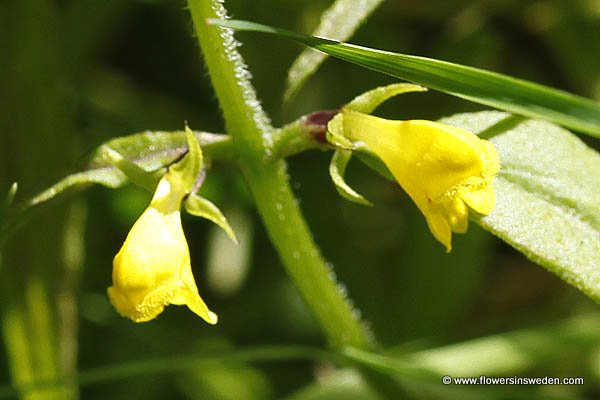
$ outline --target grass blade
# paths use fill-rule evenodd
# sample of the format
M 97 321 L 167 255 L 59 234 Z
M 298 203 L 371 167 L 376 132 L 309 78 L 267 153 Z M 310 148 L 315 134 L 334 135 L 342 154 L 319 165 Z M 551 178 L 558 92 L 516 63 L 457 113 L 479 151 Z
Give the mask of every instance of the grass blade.
M 251 22 L 236 20 L 211 20 L 210 23 L 238 30 L 262 32 L 293 40 L 326 53 L 332 56 L 381 72 L 471 101 L 527 117 L 547 120 L 595 137 L 600 137 L 600 104 L 591 100 L 562 91 L 528 81 L 489 71 L 429 58 L 409 55 L 374 49 L 300 34 Z

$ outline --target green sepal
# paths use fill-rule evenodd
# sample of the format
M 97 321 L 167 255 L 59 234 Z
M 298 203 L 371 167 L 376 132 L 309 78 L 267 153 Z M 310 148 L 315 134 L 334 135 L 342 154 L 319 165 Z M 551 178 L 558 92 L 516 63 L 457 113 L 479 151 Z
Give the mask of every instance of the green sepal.
M 103 157 L 122 172 L 123 172 L 129 181 L 151 192 L 154 191 L 160 179 L 163 174 L 164 170 L 153 171 L 151 172 L 145 170 L 132 161 L 125 157 L 117 151 L 107 146 L 103 145 L 99 150 Z
M 392 97 L 405 93 L 414 92 L 420 92 L 427 91 L 427 88 L 409 83 L 397 83 L 373 89 L 358 96 L 344 106 L 343 109 L 361 112 L 367 114 L 372 112 L 381 104 Z M 356 144 L 345 137 L 343 125 L 343 113 L 338 113 L 328 124 L 327 141 L 337 147 L 344 149 L 351 150 L 356 149 Z
M 354 143 L 345 137 L 343 133 L 343 117 L 342 113 L 339 113 L 328 123 L 327 128 L 326 138 L 329 143 L 339 148 L 347 150 L 351 150 L 355 147 Z
M 368 206 L 372 206 L 373 204 L 354 190 L 345 182 L 344 177 L 346 167 L 352 156 L 352 150 L 337 149 L 334 153 L 329 168 L 329 172 L 332 180 L 339 194 L 343 197 L 351 201 Z
M 354 151 L 360 160 L 368 166 L 389 180 L 395 180 L 388 169 L 379 158 L 372 153 L 368 148 L 359 142 L 354 143 L 344 136 L 343 117 L 343 113 L 339 113 L 328 123 L 327 140 L 335 146 L 341 149 Z M 343 109 L 367 113 L 371 113 L 381 104 L 392 97 L 405 93 L 427 91 L 427 88 L 409 83 L 397 83 L 373 89 L 358 96 L 343 107 Z M 342 185 L 338 186 L 336 181 L 339 177 L 333 180 L 339 192 L 346 198 L 348 194 L 352 197 L 351 200 L 355 201 L 354 191 L 341 179 Z M 336 160 L 335 154 L 330 167 L 330 173 L 333 177 L 334 160 Z M 359 203 L 364 204 L 361 200 Z M 357 194 L 361 198 L 363 197 Z
M 219 209 L 219 208 L 210 201 L 192 192 L 184 201 L 184 206 L 186 211 L 190 214 L 199 217 L 207 219 L 211 221 L 223 229 L 231 239 L 231 240 L 238 244 L 238 240 L 233 230 L 229 224 L 226 218 Z
M 186 125 L 185 130 L 186 140 L 188 148 L 187 154 L 179 161 L 171 166 L 168 173 L 173 176 L 177 175 L 178 183 L 185 194 L 192 192 L 203 166 L 203 154 L 198 141 L 190 128 Z
M 379 87 L 364 93 L 356 97 L 350 102 L 346 104 L 343 108 L 368 114 L 372 112 L 381 104 L 392 97 L 406 93 L 427 91 L 427 88 L 421 86 L 408 83 L 398 83 L 380 87 Z

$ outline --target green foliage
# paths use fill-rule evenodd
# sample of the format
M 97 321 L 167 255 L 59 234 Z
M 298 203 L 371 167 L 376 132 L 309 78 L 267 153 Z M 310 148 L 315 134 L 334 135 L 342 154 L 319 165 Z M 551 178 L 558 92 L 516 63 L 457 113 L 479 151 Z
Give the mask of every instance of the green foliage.
M 494 211 L 488 216 L 475 218 L 476 222 L 510 244 L 536 262 L 545 267 L 595 300 L 600 303 L 600 242 L 598 235 L 600 228 L 600 155 L 571 133 L 555 125 L 542 121 L 519 119 L 502 112 L 483 112 L 455 115 L 441 121 L 488 137 L 493 130 L 493 135 L 490 139 L 500 154 L 502 168 L 494 184 L 497 199 Z
M 307 49 L 287 72 L 296 50 L 286 42 L 247 34 L 240 49 L 231 31 L 205 25 L 205 18 L 221 18 L 226 12 L 221 1 L 189 0 L 186 10 L 167 2 L 123 2 L 11 0 L 0 4 L 0 89 L 0 130 L 4 133 L 0 154 L 0 232 L 3 291 L 1 319 L 7 363 L 0 363 L 0 398 L 47 399 L 89 399 L 237 398 L 336 399 L 595 399 L 600 388 L 598 312 L 599 286 L 599 164 L 595 141 L 584 145 L 576 136 L 551 123 L 493 111 L 478 112 L 477 104 L 460 101 L 454 96 L 599 136 L 599 104 L 568 93 L 490 72 L 494 70 L 596 98 L 600 72 L 597 60 L 600 19 L 591 2 L 497 2 L 493 6 L 470 2 L 295 1 L 291 2 L 227 0 L 232 15 L 298 30 L 321 24 L 313 34 L 346 41 L 356 31 L 355 42 L 432 58 L 414 57 L 283 32 L 335 56 L 444 92 L 399 96 L 377 112 L 393 119 L 436 119 L 474 131 L 495 144 L 504 166 L 496 181 L 497 207 L 488 217 L 475 217 L 467 235 L 457 235 L 451 255 L 438 251 L 422 217 L 396 183 L 381 179 L 373 170 L 392 178 L 381 161 L 359 144 L 351 152 L 364 163 L 349 163 L 349 152 L 337 153 L 330 168 L 343 189 L 345 178 L 376 205 L 364 208 L 340 198 L 326 171 L 335 140 L 325 140 L 326 125 L 348 98 L 394 81 L 384 75 L 331 60 L 309 81 L 325 56 Z M 188 152 L 183 123 L 224 134 L 194 132 L 202 148 L 207 174 L 200 191 L 185 202 L 189 212 L 208 217 L 230 232 L 221 213 L 199 195 L 245 216 L 231 220 L 243 248 L 238 248 L 215 226 L 191 217 L 183 220 L 199 289 L 219 314 L 220 324 L 211 328 L 175 306 L 148 325 L 135 325 L 117 316 L 106 297 L 111 260 L 149 195 L 135 187 L 114 191 L 93 189 L 74 208 L 64 194 L 97 184 L 118 189 L 131 182 L 145 187 Z M 584 376 L 586 385 L 507 387 L 444 386 L 439 380 L 444 376 Z M 225 290 L 217 281 L 230 277 L 230 268 L 237 268 L 234 285 Z M 365 112 L 379 103 L 375 92 L 364 98 Z M 287 73 L 286 97 L 299 99 L 280 108 Z M 380 4 L 379 10 L 365 29 L 356 30 Z M 484 227 L 520 252 L 515 251 L 475 225 Z M 64 175 L 64 179 L 35 196 L 37 191 Z M 562 279 L 534 266 L 538 262 Z M 50 203 L 44 214 L 32 212 Z M 198 38 L 203 57 L 194 50 Z
M 276 35 L 294 40 L 338 58 L 355 63 L 361 66 L 475 102 L 529 117 L 546 119 L 573 129 L 587 133 L 600 138 L 600 105 L 587 99 L 531 82 L 488 71 L 466 66 L 438 60 L 373 49 L 295 33 L 251 22 L 234 20 L 220 21 L 215 20 L 211 23 L 240 30 L 256 31 Z

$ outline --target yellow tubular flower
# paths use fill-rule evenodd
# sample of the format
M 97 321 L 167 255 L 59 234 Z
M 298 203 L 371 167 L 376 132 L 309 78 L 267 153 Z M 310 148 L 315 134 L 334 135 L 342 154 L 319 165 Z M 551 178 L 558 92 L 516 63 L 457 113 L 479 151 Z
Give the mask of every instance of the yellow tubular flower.
M 499 158 L 495 149 L 488 141 L 480 139 L 472 133 L 466 130 L 426 120 L 392 121 L 349 110 L 343 110 L 343 131 L 346 138 L 355 141 L 361 141 L 384 162 L 401 187 L 406 191 L 426 218 L 429 227 L 435 238 L 443 244 L 448 252 L 451 250 L 451 240 L 452 232 L 464 233 L 468 226 L 468 206 L 479 214 L 486 215 L 493 210 L 495 197 L 491 182 L 500 168 Z
M 185 193 L 174 189 L 168 172 L 160 182 L 149 206 L 134 224 L 123 245 L 113 261 L 113 285 L 108 290 L 109 299 L 120 314 L 136 322 L 144 322 L 154 319 L 168 304 L 186 305 L 195 313 L 211 324 L 217 323 L 217 315 L 210 311 L 200 296 L 192 273 L 188 246 L 182 228 L 180 216 L 180 204 Z

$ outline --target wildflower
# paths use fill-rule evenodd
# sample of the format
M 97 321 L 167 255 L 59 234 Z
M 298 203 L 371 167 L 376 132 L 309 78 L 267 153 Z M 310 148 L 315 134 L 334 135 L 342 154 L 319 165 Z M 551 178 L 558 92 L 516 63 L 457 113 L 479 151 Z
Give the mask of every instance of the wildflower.
M 131 319 L 135 322 L 144 322 L 154 319 L 168 304 L 186 305 L 195 313 L 210 324 L 217 324 L 217 314 L 210 311 L 200 296 L 192 273 L 189 250 L 181 223 L 180 209 L 182 204 L 190 214 L 208 219 L 224 229 L 233 241 L 237 240 L 225 217 L 213 203 L 195 193 L 198 176 L 202 176 L 203 156 L 198 142 L 191 130 L 186 126 L 185 133 L 189 151 L 183 159 L 169 167 L 160 180 L 150 204 L 135 223 L 128 235 L 122 247 L 113 260 L 113 286 L 107 289 L 110 300 L 120 314 Z M 145 186 L 149 185 L 155 173 L 148 173 L 116 152 L 107 150 L 107 156 L 128 178 Z
M 392 121 L 376 117 L 346 108 L 341 112 L 343 136 L 351 141 L 361 141 L 377 156 L 382 160 L 399 184 L 409 195 L 426 218 L 430 231 L 450 252 L 452 232 L 464 233 L 468 226 L 468 207 L 483 215 L 489 214 L 493 210 L 495 197 L 491 182 L 500 168 L 499 159 L 496 151 L 490 143 L 463 129 L 425 120 Z
M 217 315 L 210 311 L 200 296 L 192 273 L 188 246 L 182 228 L 180 216 L 180 206 L 183 195 L 173 188 L 167 173 L 160 182 L 150 204 L 133 226 L 120 250 L 113 260 L 113 286 L 108 289 L 108 294 L 112 303 L 120 314 L 131 319 L 135 322 L 144 322 L 155 318 L 169 304 L 186 305 L 195 313 L 211 324 L 216 324 Z

